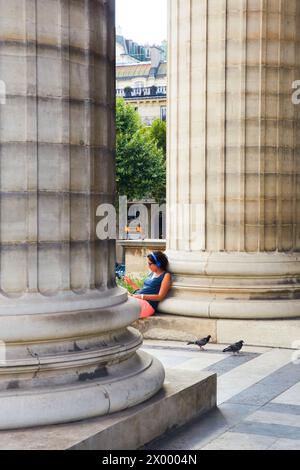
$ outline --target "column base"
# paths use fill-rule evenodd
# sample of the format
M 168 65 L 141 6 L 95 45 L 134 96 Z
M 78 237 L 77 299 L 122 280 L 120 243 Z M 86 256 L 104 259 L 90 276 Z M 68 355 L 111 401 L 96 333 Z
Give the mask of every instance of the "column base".
M 60 386 L 33 388 L 29 390 L 19 390 L 13 386 L 0 394 L 0 429 L 14 429 L 78 421 L 121 411 L 146 401 L 159 391 L 163 385 L 165 375 L 163 367 L 160 362 L 145 353 L 139 352 L 123 363 L 109 366 L 104 369 L 98 369 L 99 378 L 96 371 L 92 374 L 81 374 L 78 378 L 78 383 L 67 386 Z
M 0 310 L 0 328 L 2 341 L 0 351 L 0 430 L 12 429 L 70 422 L 110 414 L 136 405 L 152 397 L 164 385 L 164 368 L 157 360 L 146 354 L 138 352 L 143 340 L 141 334 L 128 326 L 139 317 L 139 307 L 136 301 L 127 298 L 127 292 L 122 289 L 112 289 L 104 294 L 95 290 L 86 294 L 78 295 L 71 293 L 49 299 L 39 295 L 16 299 L 2 299 Z
M 216 375 L 209 372 L 169 369 L 167 373 L 163 388 L 156 396 L 144 403 L 125 411 L 102 417 L 56 426 L 47 426 L 19 431 L 0 431 L 0 450 L 105 450 L 109 451 L 116 450 L 129 450 L 138 449 L 161 436 L 188 423 L 216 407 Z
M 204 318 L 259 319 L 300 318 L 300 255 L 295 254 L 267 253 L 199 253 L 166 251 L 170 261 L 170 269 L 173 274 L 173 287 L 167 299 L 159 305 L 159 312 L 179 315 L 194 316 Z

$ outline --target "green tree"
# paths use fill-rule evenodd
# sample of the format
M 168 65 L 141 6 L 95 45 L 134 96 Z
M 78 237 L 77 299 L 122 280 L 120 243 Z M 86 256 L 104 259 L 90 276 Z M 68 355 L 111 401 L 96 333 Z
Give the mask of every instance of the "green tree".
M 117 138 L 117 154 L 116 158 L 117 174 L 117 187 L 118 195 L 125 195 L 131 199 L 153 198 L 161 203 L 165 198 L 166 190 L 166 167 L 163 152 L 148 132 L 145 132 L 145 128 L 142 124 L 139 116 L 132 106 L 126 104 L 123 98 L 117 100 L 117 112 L 116 116 Z
M 150 135 L 152 138 L 156 143 L 158 147 L 158 148 L 162 149 L 165 159 L 166 157 L 166 122 L 160 119 L 156 119 L 152 124 L 149 130 Z

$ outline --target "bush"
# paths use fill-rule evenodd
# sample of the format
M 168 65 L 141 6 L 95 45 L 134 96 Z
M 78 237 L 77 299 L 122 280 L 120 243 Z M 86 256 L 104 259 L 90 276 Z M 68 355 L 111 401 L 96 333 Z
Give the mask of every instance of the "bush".
M 128 276 L 140 289 L 142 288 L 147 277 L 147 275 L 143 273 L 139 274 L 128 275 Z M 123 280 L 125 279 L 118 279 L 118 277 L 116 281 L 118 286 L 121 287 L 125 288 L 128 292 L 132 294 L 134 291 L 134 289 Z

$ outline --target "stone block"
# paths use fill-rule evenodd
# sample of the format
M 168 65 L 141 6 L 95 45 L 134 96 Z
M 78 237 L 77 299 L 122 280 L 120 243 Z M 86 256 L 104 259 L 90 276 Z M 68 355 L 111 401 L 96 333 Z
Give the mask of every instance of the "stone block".
M 193 419 L 202 415 L 216 406 L 216 375 L 204 372 L 197 372 L 169 370 L 162 390 L 147 402 L 120 413 L 115 413 L 107 417 L 98 418 L 65 425 L 40 427 L 35 429 L 26 429 L 18 431 L 0 431 L 0 449 L 14 449 L 65 450 L 69 449 L 76 450 L 131 450 L 139 448 L 165 433 L 181 426 Z

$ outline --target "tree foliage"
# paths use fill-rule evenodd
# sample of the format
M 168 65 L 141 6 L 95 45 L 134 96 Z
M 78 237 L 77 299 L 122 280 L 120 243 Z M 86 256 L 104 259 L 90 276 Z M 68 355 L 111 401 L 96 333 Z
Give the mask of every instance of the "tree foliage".
M 117 99 L 117 113 L 116 117 L 117 135 L 117 155 L 116 159 L 117 171 L 117 185 L 118 195 L 124 196 L 125 195 L 130 199 L 134 199 L 153 198 L 159 202 L 165 200 L 166 186 L 166 166 L 163 151 L 149 132 L 145 132 L 145 128 L 142 124 L 139 115 L 131 105 L 126 105 L 124 99 Z
M 151 137 L 156 143 L 159 149 L 160 148 L 163 152 L 165 159 L 166 157 L 166 122 L 160 119 L 156 119 L 152 124 L 150 128 L 149 127 L 149 132 Z

